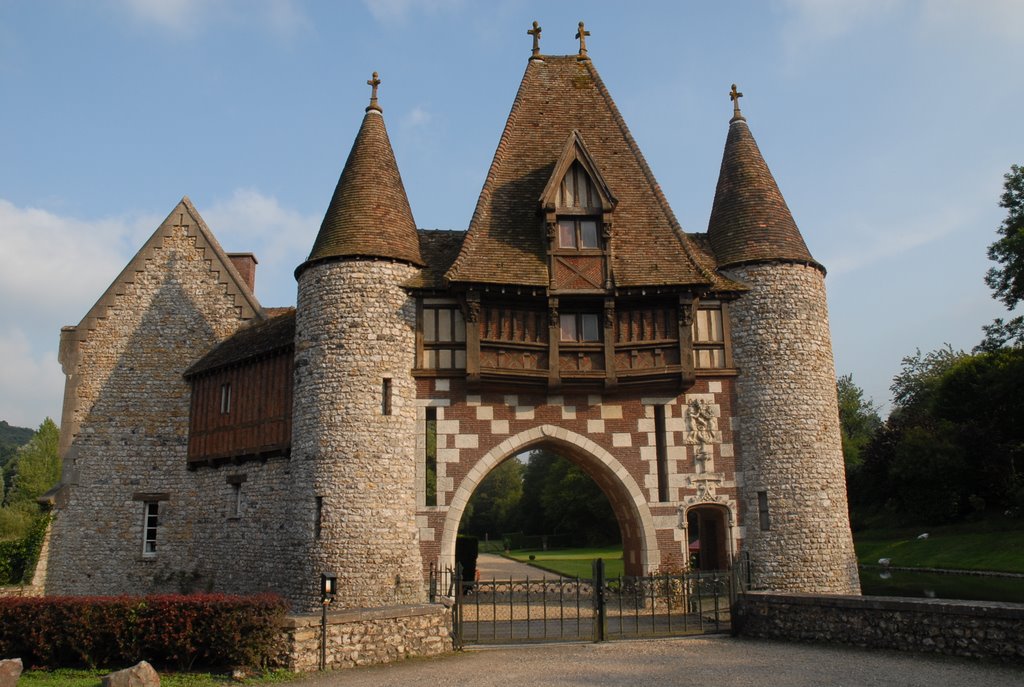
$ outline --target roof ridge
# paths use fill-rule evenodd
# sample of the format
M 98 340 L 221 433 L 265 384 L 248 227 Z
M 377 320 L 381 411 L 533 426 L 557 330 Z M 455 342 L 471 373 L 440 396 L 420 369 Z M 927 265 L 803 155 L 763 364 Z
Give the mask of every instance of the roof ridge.
M 715 281 L 713 273 L 709 272 L 694 255 L 694 251 L 685 237 L 685 233 L 670 206 L 646 159 L 632 135 L 611 95 L 593 64 L 593 60 L 588 60 L 581 62 L 587 66 L 598 87 L 599 92 L 610 108 L 614 120 L 619 127 L 624 137 L 654 193 L 660 207 L 673 230 L 680 244 L 687 256 L 700 273 L 711 282 Z

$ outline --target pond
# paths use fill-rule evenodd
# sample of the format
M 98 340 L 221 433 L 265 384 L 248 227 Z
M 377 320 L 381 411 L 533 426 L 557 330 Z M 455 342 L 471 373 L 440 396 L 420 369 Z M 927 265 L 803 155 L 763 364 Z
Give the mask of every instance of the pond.
M 894 596 L 1024 603 L 1024 577 L 1010 577 L 953 573 L 913 572 L 872 567 L 859 570 L 863 595 Z

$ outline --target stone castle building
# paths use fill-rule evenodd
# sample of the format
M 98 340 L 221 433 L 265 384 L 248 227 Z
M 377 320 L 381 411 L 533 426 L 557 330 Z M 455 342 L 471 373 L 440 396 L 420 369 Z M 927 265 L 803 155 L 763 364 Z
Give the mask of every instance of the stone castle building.
M 701 568 L 724 568 L 743 551 L 751 556 L 756 586 L 787 591 L 858 593 L 859 587 L 848 519 L 823 268 L 811 255 L 740 111 L 737 91 L 707 233 L 684 233 L 587 53 L 583 27 L 578 55 L 543 55 L 535 44 L 467 231 L 418 230 L 389 141 L 373 75 L 372 97 L 307 261 L 297 267 L 296 308 L 264 308 L 253 295 L 255 256 L 225 252 L 188 198 L 179 203 L 79 324 L 62 330 L 60 359 L 67 377 L 62 428 L 65 473 L 57 496 L 46 582 L 49 594 L 101 594 L 202 589 L 240 593 L 277 590 L 302 611 L 318 606 L 320 573 L 337 572 L 341 591 L 335 605 L 356 608 L 423 602 L 429 565 L 451 566 L 460 519 L 474 489 L 497 464 L 531 448 L 548 448 L 579 464 L 607 494 L 620 524 L 627 574 L 683 569 L 697 550 Z

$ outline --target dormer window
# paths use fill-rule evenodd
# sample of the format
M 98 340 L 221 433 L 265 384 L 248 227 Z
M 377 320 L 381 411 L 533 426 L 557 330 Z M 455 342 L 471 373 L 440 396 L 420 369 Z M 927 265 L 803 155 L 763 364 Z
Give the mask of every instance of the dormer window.
M 558 234 L 559 248 L 575 250 L 600 250 L 601 246 L 597 220 L 593 218 L 563 218 L 558 220 Z
M 600 209 L 602 205 L 601 199 L 594 184 L 589 175 L 578 161 L 573 163 L 562 179 L 559 188 L 558 199 L 555 205 L 561 209 L 573 208 L 578 209 Z

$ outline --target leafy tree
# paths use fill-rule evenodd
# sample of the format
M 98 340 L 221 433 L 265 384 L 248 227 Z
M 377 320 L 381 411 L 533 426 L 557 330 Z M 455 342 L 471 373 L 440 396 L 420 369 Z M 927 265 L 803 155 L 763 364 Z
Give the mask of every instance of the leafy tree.
M 969 356 L 963 351 L 954 350 L 948 343 L 942 347 L 923 355 L 919 348 L 914 355 L 904 357 L 901 362 L 902 369 L 894 378 L 890 389 L 893 395 L 894 413 L 900 414 L 927 413 L 941 379 L 957 362 Z
M 1004 190 L 999 205 L 1007 211 L 1007 216 L 998 229 L 999 238 L 988 247 L 988 257 L 999 265 L 988 270 L 985 277 L 986 284 L 993 290 L 993 297 L 1001 300 L 1010 312 L 1024 299 L 1024 167 L 1012 164 L 1010 172 L 1004 175 Z M 1016 316 L 1007 321 L 999 318 L 990 325 L 984 326 L 985 338 L 977 349 L 984 351 L 992 351 L 1007 345 L 1024 346 L 1024 316 Z
M 61 464 L 58 452 L 59 430 L 54 422 L 50 418 L 46 418 L 30 441 L 19 449 L 14 461 L 14 477 L 9 491 L 6 496 L 6 505 L 13 508 L 34 509 L 36 499 L 55 485 L 60 480 Z
M 487 534 L 492 539 L 504 533 L 518 530 L 519 504 L 523 494 L 523 465 L 517 458 L 510 458 L 499 465 L 479 484 L 470 501 L 471 508 L 464 515 L 461 530 L 483 539 Z
M 851 374 L 840 376 L 837 382 L 837 391 L 844 462 L 848 471 L 862 464 L 862 451 L 882 424 L 877 407 L 869 400 L 865 399 L 863 390 L 854 383 Z
M 524 472 L 524 495 L 521 504 L 524 530 L 531 534 L 553 534 L 570 535 L 577 545 L 597 545 L 618 541 L 620 537 L 618 522 L 607 498 L 595 482 L 583 469 L 566 459 L 549 451 L 542 450 L 533 452 Z

